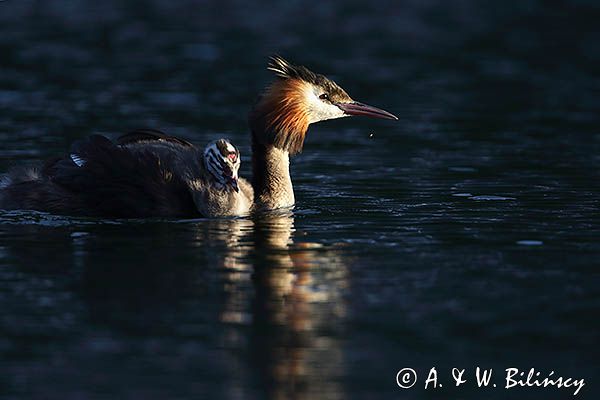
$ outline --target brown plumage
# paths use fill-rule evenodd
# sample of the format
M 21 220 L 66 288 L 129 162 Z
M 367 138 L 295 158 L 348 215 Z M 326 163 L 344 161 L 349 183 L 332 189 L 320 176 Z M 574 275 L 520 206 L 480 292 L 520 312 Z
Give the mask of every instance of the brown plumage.
M 353 102 L 352 98 L 340 87 L 334 82 L 322 75 L 314 73 L 305 67 L 291 64 L 278 56 L 272 57 L 267 70 L 274 71 L 278 78 L 267 87 L 252 111 L 249 118 L 250 126 L 257 140 L 264 144 L 270 144 L 293 155 L 302 151 L 304 140 L 309 124 L 315 120 L 310 116 L 311 107 L 311 93 L 317 88 L 328 95 L 328 103 L 349 103 Z
M 266 89 L 265 93 L 256 108 L 257 114 L 255 118 L 250 120 L 257 139 L 264 144 L 271 144 L 278 148 L 287 150 L 292 154 L 296 154 L 302 150 L 304 140 L 309 124 L 309 120 L 304 100 L 307 83 L 297 79 L 290 79 L 275 82 Z
M 323 75 L 315 73 L 303 66 L 291 64 L 279 56 L 273 56 L 270 60 L 267 69 L 271 71 L 275 72 L 276 76 L 285 80 L 298 80 L 323 88 L 325 92 L 327 92 L 332 102 L 351 102 L 353 101 L 347 93 L 338 85 L 333 81 Z
M 293 206 L 295 201 L 289 169 L 289 156 L 301 151 L 309 125 L 320 121 L 354 115 L 361 115 L 389 119 L 398 119 L 388 112 L 356 102 L 335 82 L 304 67 L 292 64 L 279 57 L 272 57 L 268 69 L 275 72 L 277 78 L 265 91 L 250 113 L 249 121 L 252 137 L 253 181 L 251 186 L 241 179 L 239 188 L 233 183 L 237 178 L 232 168 L 225 168 L 229 156 L 221 150 L 228 146 L 216 144 L 215 154 L 204 153 L 188 142 L 151 130 L 138 131 L 124 137 L 116 144 L 98 134 L 74 144 L 69 154 L 54 160 L 41 168 L 14 169 L 0 179 L 0 208 L 27 208 L 59 213 L 114 217 L 140 217 L 163 216 L 174 217 L 226 215 L 243 215 L 249 210 L 267 210 Z M 213 163 L 206 164 L 211 177 L 206 172 L 202 156 L 208 156 Z M 217 157 L 225 157 L 222 169 Z M 224 188 L 231 183 L 231 190 Z
M 253 199 L 252 187 L 244 180 L 237 177 L 240 160 L 238 150 L 224 138 L 211 143 L 203 150 L 184 140 L 153 130 L 139 130 L 118 138 L 117 143 L 97 134 L 75 143 L 67 155 L 50 160 L 42 167 L 24 167 L 13 169 L 0 177 L 0 209 L 28 209 L 70 215 L 129 218 L 158 217 L 212 217 L 245 215 L 249 213 Z
M 270 209 L 293 206 L 295 199 L 289 169 L 289 156 L 301 152 L 309 125 L 316 122 L 353 115 L 364 115 L 381 118 L 398 119 L 391 114 L 379 109 L 356 102 L 336 83 L 322 75 L 317 74 L 302 66 L 292 64 L 278 56 L 274 56 L 268 66 L 269 70 L 275 72 L 277 79 L 267 87 L 249 115 L 249 121 L 252 137 L 253 161 L 253 184 L 255 191 L 255 209 Z

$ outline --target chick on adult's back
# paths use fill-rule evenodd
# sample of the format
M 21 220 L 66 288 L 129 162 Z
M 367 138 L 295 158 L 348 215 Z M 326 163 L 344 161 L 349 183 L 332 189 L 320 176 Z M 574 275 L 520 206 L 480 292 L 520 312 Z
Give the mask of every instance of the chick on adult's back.
M 244 179 L 239 178 L 238 173 L 241 161 L 239 150 L 228 141 L 224 139 L 220 139 L 206 146 L 203 156 L 204 179 L 191 179 L 189 184 L 196 206 L 203 215 L 212 216 L 238 216 L 247 214 L 252 206 L 253 196 L 252 186 Z
M 94 135 L 73 145 L 68 155 L 48 161 L 43 166 L 14 168 L 0 179 L 0 209 L 29 209 L 71 215 L 132 218 L 153 217 L 209 217 L 231 215 L 242 215 L 250 211 L 252 194 L 250 185 L 244 181 L 238 181 L 239 153 L 232 144 L 224 139 L 211 143 L 204 151 L 186 141 L 152 130 L 139 130 L 120 137 L 115 144 L 104 136 Z M 217 153 L 208 150 L 217 148 Z M 229 154 L 235 152 L 235 158 Z

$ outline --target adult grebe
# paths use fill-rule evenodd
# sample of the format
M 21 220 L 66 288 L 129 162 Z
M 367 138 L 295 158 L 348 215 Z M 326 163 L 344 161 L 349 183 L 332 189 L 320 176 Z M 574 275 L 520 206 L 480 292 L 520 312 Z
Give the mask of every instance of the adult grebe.
M 289 171 L 289 156 L 301 151 L 309 125 L 316 122 L 356 115 L 397 120 L 396 116 L 386 111 L 354 101 L 343 89 L 334 82 L 322 75 L 316 74 L 305 67 L 291 64 L 279 56 L 272 57 L 268 69 L 276 73 L 278 79 L 267 88 L 249 115 L 249 123 L 252 136 L 253 180 L 255 209 L 273 209 L 293 206 L 295 201 L 292 183 Z
M 75 143 L 67 156 L 51 160 L 41 167 L 25 167 L 13 169 L 3 176 L 0 186 L 0 209 L 30 209 L 72 215 L 131 218 L 154 217 L 211 217 L 244 215 L 248 213 L 252 204 L 253 193 L 250 184 L 246 181 L 238 178 L 240 159 L 239 151 L 228 140 L 220 139 L 211 143 L 203 150 L 186 141 L 152 130 L 139 130 L 120 137 L 115 144 L 104 136 L 96 135 Z
M 252 145 L 253 176 L 252 187 L 244 180 L 237 180 L 237 167 L 230 162 L 239 162 L 239 153 L 233 158 L 232 145 L 226 142 L 215 142 L 203 153 L 189 142 L 152 130 L 140 130 L 124 136 L 114 143 L 102 136 L 95 135 L 74 144 L 68 156 L 49 161 L 41 168 L 20 168 L 11 171 L 0 180 L 0 209 L 30 209 L 70 214 L 112 217 L 192 217 L 197 216 L 244 215 L 250 210 L 268 210 L 293 206 L 295 202 L 293 188 L 289 170 L 289 156 L 301 152 L 306 133 L 310 124 L 325 120 L 357 115 L 397 120 L 395 116 L 386 111 L 354 101 L 346 92 L 333 81 L 302 66 L 294 65 L 279 57 L 272 57 L 268 69 L 276 73 L 277 78 L 263 93 L 249 115 Z M 236 192 L 236 181 L 242 191 Z

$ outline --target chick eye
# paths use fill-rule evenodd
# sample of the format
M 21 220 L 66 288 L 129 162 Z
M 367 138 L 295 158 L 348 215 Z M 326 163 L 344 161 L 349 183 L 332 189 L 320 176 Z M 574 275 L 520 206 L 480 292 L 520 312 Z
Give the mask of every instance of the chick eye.
M 325 100 L 329 100 L 329 95 L 326 93 L 322 94 L 319 97 L 320 99 Z

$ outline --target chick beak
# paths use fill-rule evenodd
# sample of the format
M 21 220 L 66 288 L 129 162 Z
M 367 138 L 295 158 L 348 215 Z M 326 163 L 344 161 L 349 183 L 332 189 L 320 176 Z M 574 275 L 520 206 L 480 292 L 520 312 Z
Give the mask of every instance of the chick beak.
M 229 184 L 235 191 L 239 193 L 238 179 L 237 175 L 231 175 L 233 176 L 228 176 L 227 179 Z
M 368 105 L 357 102 L 351 102 L 349 103 L 336 103 L 336 106 L 341 109 L 344 113 L 348 115 L 365 116 L 376 118 L 395 120 L 398 120 L 398 117 L 386 111 L 373 106 Z

